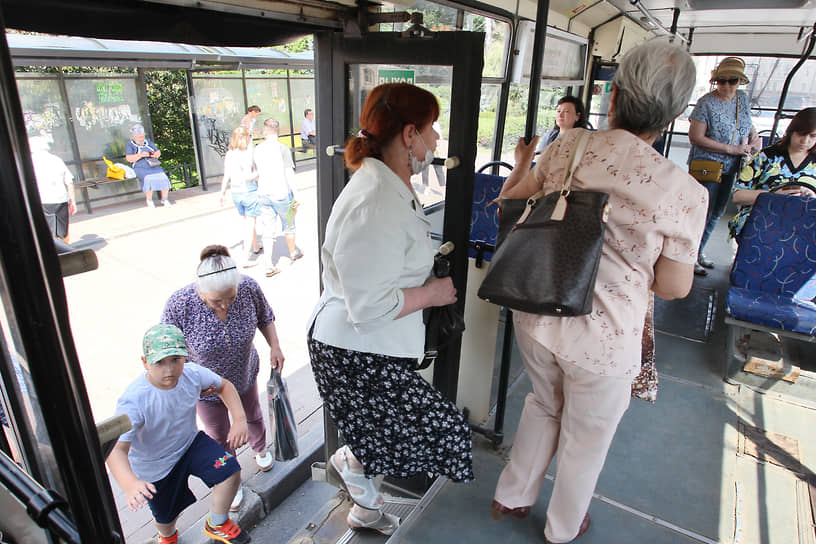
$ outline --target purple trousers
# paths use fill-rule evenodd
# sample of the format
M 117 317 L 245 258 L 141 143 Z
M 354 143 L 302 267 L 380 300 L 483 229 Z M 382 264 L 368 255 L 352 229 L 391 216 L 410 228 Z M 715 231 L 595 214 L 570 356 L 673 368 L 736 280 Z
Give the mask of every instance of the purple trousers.
M 226 444 L 230 426 L 228 411 L 225 405 L 220 400 L 215 402 L 197 401 L 197 413 L 204 425 L 205 433 L 231 453 L 235 455 L 235 451 Z M 266 451 L 266 432 L 261 408 L 259 402 L 257 380 L 240 397 L 246 415 L 250 445 L 257 454 Z

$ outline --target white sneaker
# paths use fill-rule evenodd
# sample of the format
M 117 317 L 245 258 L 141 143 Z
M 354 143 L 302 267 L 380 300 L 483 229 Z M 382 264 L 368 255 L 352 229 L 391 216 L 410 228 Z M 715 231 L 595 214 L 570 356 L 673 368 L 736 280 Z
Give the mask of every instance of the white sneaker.
M 231 504 L 230 509 L 231 512 L 237 512 L 240 508 L 242 504 L 243 500 L 243 488 L 244 487 L 240 486 Z
M 146 203 L 148 208 L 155 208 L 156 206 L 153 200 L 147 200 Z
M 162 200 L 162 202 L 163 206 L 168 207 L 172 206 L 174 204 L 171 201 L 166 199 L 167 200 Z
M 270 470 L 273 466 L 275 461 L 273 457 L 268 450 L 262 454 L 260 453 L 256 453 L 255 458 L 257 464 L 260 470 L 265 472 Z

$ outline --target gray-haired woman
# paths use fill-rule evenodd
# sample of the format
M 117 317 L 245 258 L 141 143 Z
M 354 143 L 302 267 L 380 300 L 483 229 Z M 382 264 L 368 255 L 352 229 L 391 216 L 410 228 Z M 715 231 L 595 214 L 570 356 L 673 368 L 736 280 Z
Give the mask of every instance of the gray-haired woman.
M 555 482 L 546 517 L 545 538 L 552 543 L 568 542 L 582 535 L 589 526 L 588 505 L 618 424 L 629 404 L 632 381 L 640 372 L 642 330 L 651 292 L 667 300 L 685 296 L 690 288 L 707 206 L 707 192 L 682 169 L 656 152 L 651 145 L 658 135 L 686 106 L 696 78 L 692 58 L 681 48 L 662 40 L 653 40 L 635 47 L 623 58 L 615 76 L 609 112 L 610 130 L 589 133 L 589 144 L 574 175 L 572 189 L 607 192 L 611 211 L 605 232 L 603 251 L 595 285 L 592 314 L 578 317 L 554 317 L 515 312 L 516 337 L 534 390 L 526 400 L 509 461 L 499 478 L 492 506 L 494 520 L 507 514 L 518 519 L 525 518 L 536 501 L 548 466 L 557 451 L 558 457 Z M 529 171 L 537 139 L 527 145 L 521 139 L 516 149 L 516 166 L 502 189 L 502 197 L 525 198 L 542 189 L 549 192 L 560 189 L 569 152 L 584 129 L 572 129 L 546 148 L 533 170 Z
M 173 203 L 168 199 L 168 194 L 171 187 L 170 180 L 160 165 L 151 165 L 149 159 L 158 159 L 162 154 L 154 142 L 146 138 L 144 126 L 136 123 L 130 128 L 131 138 L 126 144 L 125 155 L 126 160 L 132 164 L 146 198 L 146 206 L 155 207 L 152 196 L 154 190 L 160 191 L 163 206 L 169 206 Z
M 282 371 L 284 360 L 276 332 L 273 312 L 257 282 L 252 278 L 240 274 L 226 247 L 213 244 L 202 249 L 196 281 L 177 291 L 167 300 L 160 322 L 174 324 L 183 331 L 188 346 L 189 360 L 209 369 L 233 383 L 238 391 L 246 414 L 250 445 L 254 451 L 257 465 L 263 472 L 271 469 L 274 461 L 266 446 L 266 433 L 258 395 L 257 377 L 259 372 L 259 354 L 253 345 L 256 329 L 260 331 L 270 347 L 270 365 Z M 232 453 L 227 442 L 230 425 L 227 408 L 216 395 L 210 395 L 198 402 L 197 411 L 208 435 Z M 243 495 L 239 489 L 231 509 L 236 510 L 240 505 Z

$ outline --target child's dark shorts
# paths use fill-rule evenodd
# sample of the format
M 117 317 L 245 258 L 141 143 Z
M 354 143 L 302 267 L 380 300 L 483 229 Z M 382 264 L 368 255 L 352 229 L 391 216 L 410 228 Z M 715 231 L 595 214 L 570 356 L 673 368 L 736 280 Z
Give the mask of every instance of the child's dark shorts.
M 199 431 L 191 445 L 166 477 L 153 483 L 156 491 L 148 502 L 156 523 L 167 524 L 173 522 L 184 509 L 196 502 L 196 498 L 188 486 L 189 475 L 197 476 L 210 488 L 222 482 L 241 469 L 236 458 L 203 432 Z

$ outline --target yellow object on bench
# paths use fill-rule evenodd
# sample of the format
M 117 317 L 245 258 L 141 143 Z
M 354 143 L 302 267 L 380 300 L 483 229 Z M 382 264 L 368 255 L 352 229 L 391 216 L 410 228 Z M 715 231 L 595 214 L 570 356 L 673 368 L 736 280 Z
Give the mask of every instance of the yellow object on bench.
M 124 169 L 114 164 L 109 160 L 103 156 L 103 161 L 107 164 L 107 169 L 106 176 L 113 179 L 120 180 L 125 180 L 126 173 Z

